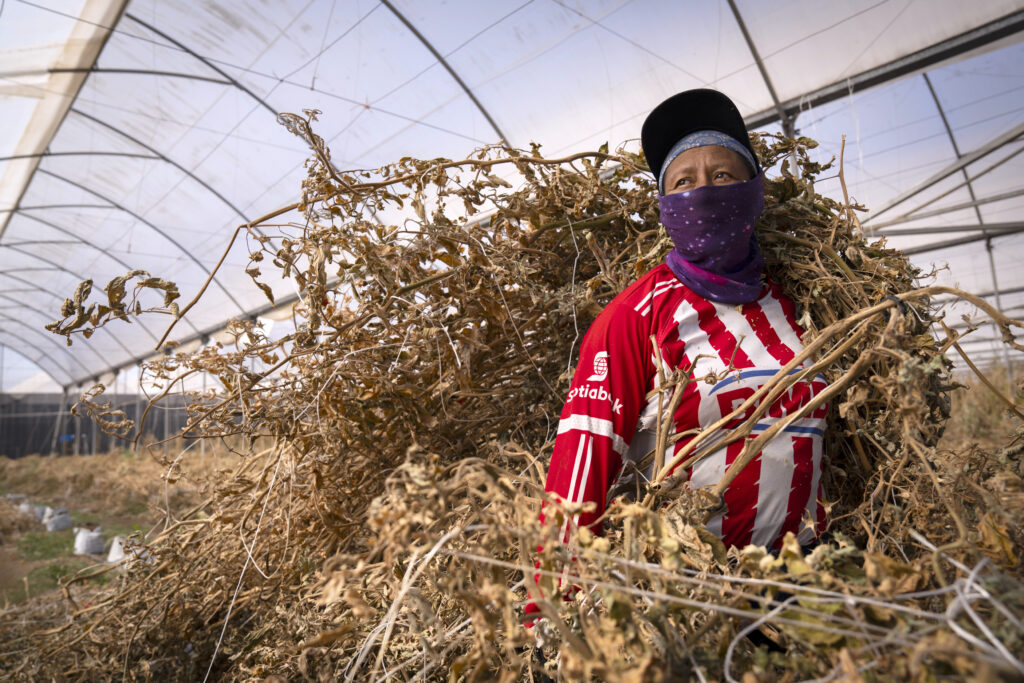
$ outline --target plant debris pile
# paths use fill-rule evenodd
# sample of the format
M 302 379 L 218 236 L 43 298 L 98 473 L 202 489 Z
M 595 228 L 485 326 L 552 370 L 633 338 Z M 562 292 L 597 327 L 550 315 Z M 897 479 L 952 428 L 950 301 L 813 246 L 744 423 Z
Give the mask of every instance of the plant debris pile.
M 398 678 L 670 680 L 837 676 L 932 680 L 933 676 L 1022 673 L 1023 437 L 1000 450 L 937 451 L 952 388 L 945 352 L 957 348 L 957 333 L 932 334 L 935 294 L 955 294 L 987 312 L 1014 349 L 1020 325 L 981 300 L 945 287 L 915 287 L 919 274 L 900 253 L 861 237 L 853 207 L 816 195 L 813 182 L 827 167 L 810 160 L 811 140 L 764 136 L 755 141 L 764 166 L 781 172 L 766 180 L 767 206 L 758 231 L 770 275 L 796 303 L 803 327 L 807 373 L 828 376 L 831 432 L 825 473 L 832 539 L 805 556 L 791 536 L 777 556 L 761 548 L 727 549 L 702 526 L 716 493 L 689 490 L 665 461 L 639 498 L 613 502 L 603 538 L 580 529 L 576 548 L 560 544 L 555 525 L 538 525 L 545 469 L 580 341 L 591 320 L 620 290 L 661 261 L 670 243 L 658 223 L 654 184 L 641 157 L 604 150 L 556 160 L 509 148 L 485 148 L 464 161 L 405 159 L 374 172 L 338 172 L 308 113 L 281 117 L 313 150 L 300 204 L 306 224 L 272 227 L 273 215 L 243 228 L 252 252 L 249 273 L 269 296 L 268 277 L 288 277 L 302 297 L 293 307 L 296 333 L 271 341 L 255 322 L 232 322 L 235 343 L 172 354 L 146 368 L 168 393 L 188 374 L 211 373 L 223 389 L 191 397 L 189 438 L 244 436 L 254 445 L 242 466 L 207 484 L 209 499 L 144 540 L 149 559 L 133 561 L 114 586 L 82 603 L 72 580 L 65 588 L 70 614 L 32 647 L 43 653 L 1 665 L 18 676 L 195 680 L 203 677 L 365 680 Z M 713 447 L 713 434 L 698 434 L 682 457 L 692 459 L 740 438 L 752 458 L 764 440 L 750 434 L 757 412 Z M 521 615 L 535 571 L 548 599 L 536 600 L 544 619 L 526 629 Z M 53 324 L 67 338 L 91 329 L 84 296 L 67 309 L 85 322 Z M 10 612 L 0 623 L 12 643 L 37 638 Z M 84 407 L 124 434 L 124 421 L 101 405 L 98 390 Z M 782 371 L 758 393 L 769 398 L 799 378 Z M 667 406 L 677 385 L 696 378 L 671 377 L 661 384 Z M 573 505 L 548 499 L 553 515 L 573 516 Z

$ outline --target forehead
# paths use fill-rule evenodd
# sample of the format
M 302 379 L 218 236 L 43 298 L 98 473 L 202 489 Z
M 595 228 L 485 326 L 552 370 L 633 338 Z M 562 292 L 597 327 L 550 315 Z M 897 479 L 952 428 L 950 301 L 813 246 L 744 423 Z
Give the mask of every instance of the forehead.
M 676 156 L 670 164 L 667 171 L 686 167 L 702 163 L 739 164 L 745 168 L 746 162 L 738 153 L 725 147 L 714 145 L 706 145 L 689 149 Z

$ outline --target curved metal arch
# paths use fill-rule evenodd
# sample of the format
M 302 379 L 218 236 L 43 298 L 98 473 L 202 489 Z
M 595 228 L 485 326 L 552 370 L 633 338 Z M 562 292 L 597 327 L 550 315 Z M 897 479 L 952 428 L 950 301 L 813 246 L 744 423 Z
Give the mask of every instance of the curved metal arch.
M 113 260 L 128 271 L 134 269 L 131 265 L 117 257 L 112 253 L 75 234 L 69 230 L 53 223 L 29 214 L 24 213 L 22 209 L 17 212 L 26 218 L 33 220 L 59 232 L 73 237 L 83 244 L 97 251 Z M 155 343 L 159 339 L 140 319 L 139 324 L 150 336 Z M 186 319 L 185 323 L 195 331 L 199 331 L 192 322 Z
M 901 249 L 904 254 L 909 256 L 973 243 L 977 242 L 986 241 L 1010 236 L 1024 232 L 1024 228 L 1019 229 L 1003 231 L 997 234 L 987 233 L 989 234 L 976 235 L 944 241 L 931 243 L 923 245 Z
M 19 307 L 37 314 L 43 317 L 43 319 L 49 321 L 53 319 L 52 313 L 49 313 L 43 310 L 30 305 L 13 297 L 0 293 L 0 298 L 15 302 Z M 90 345 L 83 345 L 92 353 L 103 362 L 108 362 L 101 353 Z
M 84 73 L 88 74 L 97 73 L 141 75 L 150 75 L 203 81 L 223 85 L 230 85 L 230 82 L 202 75 L 179 72 L 141 69 L 119 68 L 73 67 L 56 67 L 45 69 L 32 69 L 0 73 L 0 77 L 37 76 L 64 73 Z
M 945 129 L 955 155 L 958 160 L 963 156 L 958 145 L 944 109 L 926 71 L 922 76 L 932 98 Z M 1003 311 L 1000 293 L 1000 287 L 991 239 L 991 232 L 982 227 L 982 234 L 986 236 L 985 245 L 994 295 L 994 303 L 997 310 Z M 965 166 L 961 167 L 960 171 L 966 185 L 979 225 L 985 227 L 985 221 L 980 208 L 980 203 L 977 197 L 970 177 Z M 1008 350 L 1004 347 L 1004 358 L 1008 371 L 1011 367 Z
M 58 244 L 63 245 L 70 245 L 79 244 L 82 240 L 71 240 L 65 239 L 63 240 L 40 240 L 16 241 L 9 241 L 3 244 L 14 247 L 21 247 L 39 245 L 54 245 Z
M 54 173 L 45 169 L 39 168 L 37 172 L 45 174 L 67 183 L 89 193 L 121 210 L 158 233 L 172 244 L 183 254 L 204 272 L 208 270 L 201 262 L 178 242 L 164 231 L 140 215 L 104 196 L 98 192 L 74 181 Z M 234 297 L 228 289 L 215 276 L 211 279 L 244 315 L 245 309 Z
M 881 226 L 877 220 L 880 215 L 889 211 L 966 167 L 1024 136 L 1024 123 L 1020 123 L 1012 128 L 979 146 L 973 151 L 964 155 L 927 178 L 886 201 L 876 208 L 867 216 L 861 219 L 861 223 L 871 225 L 865 225 L 867 234 Z M 917 209 L 907 212 L 904 216 L 915 213 Z
M 919 72 L 957 56 L 978 49 L 1024 30 L 1024 10 L 1017 10 L 997 19 L 902 57 L 824 86 L 804 93 L 781 103 L 784 112 L 798 112 L 823 105 L 847 97 L 852 94 Z M 751 129 L 762 127 L 778 119 L 779 113 L 774 105 L 744 118 L 746 126 Z
M 52 313 L 43 310 L 30 305 L 6 293 L 0 292 L 0 297 L 16 303 L 21 307 L 25 308 L 43 316 L 46 318 L 52 318 Z
M 92 115 L 72 107 L 70 112 L 85 118 L 119 135 L 137 145 L 149 151 L 161 160 L 171 165 L 202 186 L 235 212 L 244 222 L 249 223 L 250 219 L 236 206 L 213 187 L 180 164 L 137 138 Z
M 152 159 L 158 158 L 153 155 L 149 155 L 133 153 L 125 153 L 105 151 L 88 151 L 66 152 L 47 152 L 40 153 L 11 155 L 13 156 L 0 157 L 0 162 L 23 159 L 65 156 L 109 156 Z
M 45 205 L 40 205 L 25 207 L 20 206 L 8 209 L 0 209 L 0 213 L 8 213 L 12 214 L 22 210 L 58 209 L 73 208 L 117 209 L 110 205 L 90 204 L 49 204 Z
M 0 271 L 0 276 L 8 277 L 29 286 L 32 290 L 44 293 L 57 300 L 62 302 L 63 298 L 36 283 L 12 274 L 15 271 L 11 270 L 12 271 Z
M 65 352 L 68 358 L 80 367 L 87 373 L 93 372 L 87 366 L 73 354 L 69 352 L 55 340 L 45 336 L 41 330 L 39 330 L 19 319 L 8 315 L 0 314 L 0 318 L 19 325 L 33 332 L 38 336 L 47 340 Z M 44 352 L 44 357 L 53 358 L 55 361 L 55 357 L 47 356 Z M 67 372 L 70 379 L 72 377 L 71 373 Z M 38 345 L 35 348 L 39 350 Z
M 0 340 L 0 345 L 5 346 L 31 361 L 60 387 L 65 388 L 75 381 L 73 377 L 70 373 L 64 371 L 67 378 L 67 383 L 63 382 L 59 379 L 48 369 L 44 365 L 40 363 L 40 359 L 50 359 L 47 355 L 43 354 L 36 358 L 33 358 L 25 353 L 23 348 L 18 348 L 4 343 Z M 0 329 L 0 335 L 6 335 L 18 341 L 23 347 L 34 348 L 32 344 L 20 336 L 8 330 Z
M 226 79 L 232 85 L 251 97 L 272 114 L 276 118 L 278 114 L 270 105 L 227 73 L 218 67 L 177 40 L 168 35 L 129 12 L 125 12 L 125 16 L 155 34 L 168 41 Z
M 79 78 L 73 76 L 59 94 L 61 100 L 54 110 L 43 132 L 46 141 L 39 139 L 34 146 L 37 151 L 45 151 L 53 141 L 56 134 L 62 127 L 70 106 L 81 93 L 84 86 L 88 79 L 88 73 Z M 87 29 L 82 37 L 85 42 L 79 48 L 75 48 L 69 56 L 72 63 L 79 64 L 87 64 L 90 68 L 95 67 L 100 54 L 106 47 L 113 30 L 94 22 L 87 22 L 106 30 L 98 32 Z M 91 3 L 99 12 L 95 18 L 110 21 L 112 26 L 118 23 L 128 0 L 120 0 L 100 8 L 101 3 Z M 34 159 L 26 163 L 27 171 L 19 182 L 16 197 L 13 203 L 14 209 L 20 206 L 39 166 L 40 160 Z M 12 214 L 7 212 L 0 221 L 0 236 L 4 234 Z M 83 17 L 75 17 L 76 23 Z
M 8 315 L 0 314 L 0 320 L 5 320 L 22 326 L 34 332 L 39 336 L 45 338 L 56 346 L 65 350 L 66 357 L 75 363 L 87 373 L 95 372 L 84 363 L 76 357 L 73 353 L 69 352 L 58 342 L 54 339 L 47 337 L 39 330 L 19 319 Z M 44 353 L 44 357 L 50 358 L 56 362 L 56 356 Z M 73 375 L 69 372 L 68 375 L 70 379 Z M 36 348 L 41 351 L 37 343 Z
M 22 267 L 18 268 L 11 268 L 0 270 L 0 275 L 10 275 L 10 273 L 21 272 L 48 271 L 47 272 L 55 270 L 54 268 L 50 267 Z
M 963 156 L 959 148 L 943 107 L 926 71 L 922 76 L 931 95 L 952 147 L 956 158 L 959 159 Z M 976 202 L 977 200 L 971 180 L 965 167 L 960 170 L 966 184 L 967 189 L 972 202 Z M 979 224 L 985 224 L 979 207 L 976 203 L 974 207 Z
M 794 120 L 797 113 L 788 114 L 782 104 L 764 63 L 756 46 L 736 5 L 735 0 L 726 0 L 757 67 L 771 98 L 785 135 L 793 138 L 795 134 Z
M 69 269 L 58 263 L 38 255 L 32 252 L 8 243 L 0 243 L 0 248 L 6 248 L 29 256 L 50 265 L 54 269 L 68 274 L 80 281 L 91 279 L 84 276 Z
M 488 111 L 477 98 L 472 91 L 450 65 L 447 61 L 405 16 L 395 8 L 389 0 L 380 0 L 381 4 L 388 8 L 397 19 L 421 42 L 463 90 L 499 136 L 507 145 L 512 143 L 503 132 Z

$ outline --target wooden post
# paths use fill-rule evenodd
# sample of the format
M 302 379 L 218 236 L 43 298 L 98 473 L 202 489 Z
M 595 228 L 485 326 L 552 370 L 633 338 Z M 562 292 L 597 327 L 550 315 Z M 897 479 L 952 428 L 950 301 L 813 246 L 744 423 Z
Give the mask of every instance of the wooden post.
M 142 362 L 137 363 L 137 379 L 135 389 L 135 411 L 134 418 L 138 429 L 142 428 L 139 424 L 143 410 L 142 405 L 141 396 L 142 392 L 141 388 L 142 374 Z M 138 438 L 135 443 L 134 454 L 137 455 L 139 444 L 142 440 L 142 436 L 140 432 L 137 436 Z
M 73 452 L 75 456 L 79 456 L 81 453 L 81 448 L 80 444 L 81 438 L 81 418 L 76 416 L 74 419 L 74 439 Z
M 91 449 L 90 454 L 95 455 L 98 451 L 98 446 L 99 430 L 97 425 L 94 421 L 90 420 L 91 444 Z
M 61 401 L 59 407 L 57 416 L 51 441 L 50 454 L 55 456 L 57 453 L 57 446 L 62 428 L 63 418 L 68 396 L 68 390 L 66 386 L 63 391 Z
M 165 401 L 162 407 L 163 411 L 163 436 L 162 436 L 164 443 L 164 456 L 166 460 L 169 456 L 169 443 L 168 438 L 170 429 L 169 424 L 169 408 L 166 404 L 166 396 Z
M 202 394 L 205 399 L 205 392 L 207 388 L 207 373 L 204 371 L 202 374 Z M 201 456 L 205 461 L 206 443 L 205 438 L 201 438 L 200 444 L 201 448 Z

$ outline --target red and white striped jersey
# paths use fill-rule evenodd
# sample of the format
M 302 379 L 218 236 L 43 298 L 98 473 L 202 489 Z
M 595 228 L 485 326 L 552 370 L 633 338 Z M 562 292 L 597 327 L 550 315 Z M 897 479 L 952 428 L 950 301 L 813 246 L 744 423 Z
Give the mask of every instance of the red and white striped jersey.
M 688 385 L 673 419 L 676 432 L 707 427 L 735 409 L 802 349 L 794 305 L 775 284 L 766 286 L 758 300 L 738 306 L 708 301 L 687 287 L 663 263 L 618 295 L 597 318 L 584 338 L 570 392 L 563 408 L 545 489 L 573 502 L 595 502 L 596 510 L 577 516 L 576 524 L 591 525 L 604 513 L 607 492 L 619 474 L 625 458 L 637 462 L 656 445 L 658 397 L 645 398 L 658 383 L 656 344 L 667 370 L 693 366 L 691 376 L 698 380 Z M 786 531 L 797 533 L 801 544 L 814 540 L 825 524 L 821 485 L 823 439 L 827 406 L 823 405 L 789 426 L 768 444 L 723 492 L 727 511 L 709 521 L 708 527 L 728 545 L 755 544 L 778 548 Z M 800 409 L 827 386 L 824 376 L 799 382 L 777 399 L 757 424 L 749 440 L 780 419 Z M 697 462 L 688 473 L 690 488 L 716 485 L 745 445 L 742 439 Z M 665 463 L 689 441 L 684 439 L 666 449 Z

